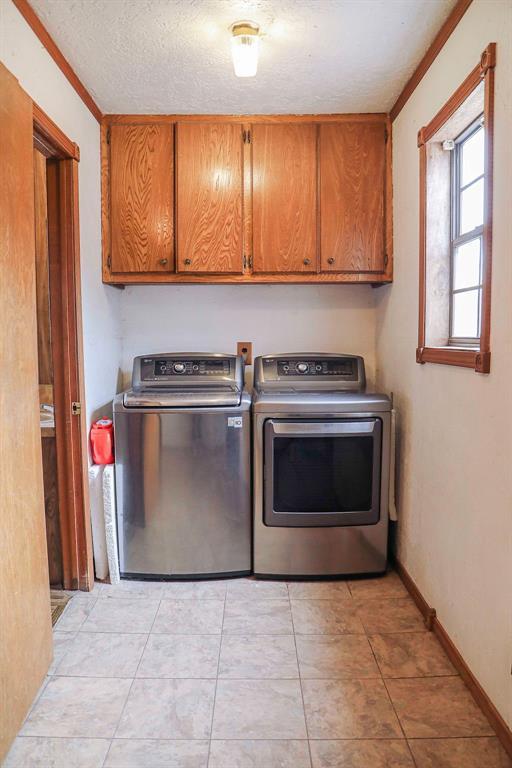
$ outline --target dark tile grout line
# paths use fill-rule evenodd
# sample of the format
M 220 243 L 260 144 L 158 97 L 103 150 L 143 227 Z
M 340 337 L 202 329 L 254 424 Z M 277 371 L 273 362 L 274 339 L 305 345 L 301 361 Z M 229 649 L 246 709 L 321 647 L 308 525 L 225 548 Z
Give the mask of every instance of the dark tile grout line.
M 302 679 L 299 658 L 296 640 L 295 623 L 294 625 L 292 606 L 288 586 L 287 586 L 289 607 L 292 625 L 296 660 L 299 682 L 303 710 L 303 714 L 306 732 L 310 768 L 313 766 L 313 761 L 309 736 L 309 731 L 304 698 L 304 693 L 302 683 Z
M 222 649 L 222 641 L 226 606 L 227 588 L 224 599 L 223 614 L 220 635 L 219 649 L 217 663 L 217 674 L 215 680 L 215 685 L 213 702 L 211 719 L 210 730 L 208 741 L 208 753 L 206 763 L 206 768 L 208 768 L 210 761 L 213 728 L 216 704 L 217 689 L 218 685 L 220 661 Z

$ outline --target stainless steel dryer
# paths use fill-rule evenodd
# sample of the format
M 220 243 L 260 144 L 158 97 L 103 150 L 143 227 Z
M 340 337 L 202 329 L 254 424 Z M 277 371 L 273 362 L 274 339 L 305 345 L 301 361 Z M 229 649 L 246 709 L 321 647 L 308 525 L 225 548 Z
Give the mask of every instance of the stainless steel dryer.
M 387 395 L 366 393 L 364 361 L 361 357 L 341 354 L 303 353 L 263 356 L 255 359 L 253 410 L 253 465 L 254 511 L 253 564 L 255 574 L 266 576 L 312 577 L 384 572 L 386 567 L 387 553 L 391 403 Z
M 114 403 L 117 517 L 120 568 L 122 577 L 176 578 L 247 574 L 251 568 L 250 396 L 244 388 L 244 366 L 242 357 L 231 355 L 188 353 L 137 356 L 133 365 L 132 388 L 116 397 Z

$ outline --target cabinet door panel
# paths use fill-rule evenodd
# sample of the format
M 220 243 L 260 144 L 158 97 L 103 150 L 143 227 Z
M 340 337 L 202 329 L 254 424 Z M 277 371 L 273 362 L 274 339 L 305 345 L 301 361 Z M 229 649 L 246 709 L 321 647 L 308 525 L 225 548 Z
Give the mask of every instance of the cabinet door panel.
M 314 124 L 253 124 L 252 131 L 253 182 L 253 228 L 254 272 L 280 273 L 317 272 L 317 130 Z
M 243 185 L 242 158 L 242 128 L 241 124 L 203 123 L 180 123 L 177 127 L 177 261 L 179 272 L 204 273 L 241 273 L 243 252 L 242 221 L 242 193 Z
M 111 169 L 111 268 L 113 272 L 166 272 L 174 268 L 173 221 L 173 126 L 161 124 L 141 125 L 114 125 L 111 129 L 110 147 Z
M 326 123 L 320 126 L 320 198 L 321 220 L 321 271 L 371 272 L 384 270 L 384 202 L 385 180 L 385 127 L 383 123 L 348 123 Z

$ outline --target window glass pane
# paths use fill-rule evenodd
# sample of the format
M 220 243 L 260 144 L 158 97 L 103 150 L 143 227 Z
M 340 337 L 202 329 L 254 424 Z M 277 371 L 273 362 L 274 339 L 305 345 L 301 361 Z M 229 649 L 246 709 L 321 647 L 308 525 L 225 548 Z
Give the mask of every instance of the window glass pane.
M 452 321 L 452 337 L 469 338 L 475 338 L 479 336 L 478 321 L 479 289 L 461 293 L 453 294 Z
M 455 249 L 454 260 L 453 287 L 454 290 L 475 286 L 480 284 L 480 249 L 481 239 L 477 238 L 462 245 Z
M 460 235 L 471 231 L 477 227 L 483 225 L 483 205 L 484 183 L 483 178 L 461 192 L 460 207 Z
M 481 128 L 462 144 L 461 173 L 461 185 L 465 186 L 473 180 L 484 173 L 484 129 Z

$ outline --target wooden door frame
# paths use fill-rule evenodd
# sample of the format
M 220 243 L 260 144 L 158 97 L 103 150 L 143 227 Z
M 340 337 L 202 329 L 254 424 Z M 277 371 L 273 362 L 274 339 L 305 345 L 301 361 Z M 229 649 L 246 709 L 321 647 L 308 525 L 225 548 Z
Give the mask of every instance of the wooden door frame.
M 91 590 L 94 582 L 88 482 L 87 433 L 83 368 L 79 231 L 78 176 L 79 149 L 34 102 L 33 110 L 34 146 L 47 157 L 48 217 L 48 236 L 50 283 L 50 318 L 54 382 L 59 514 L 61 532 L 63 583 L 65 589 Z M 72 410 L 72 403 L 80 403 L 80 413 L 75 415 Z

